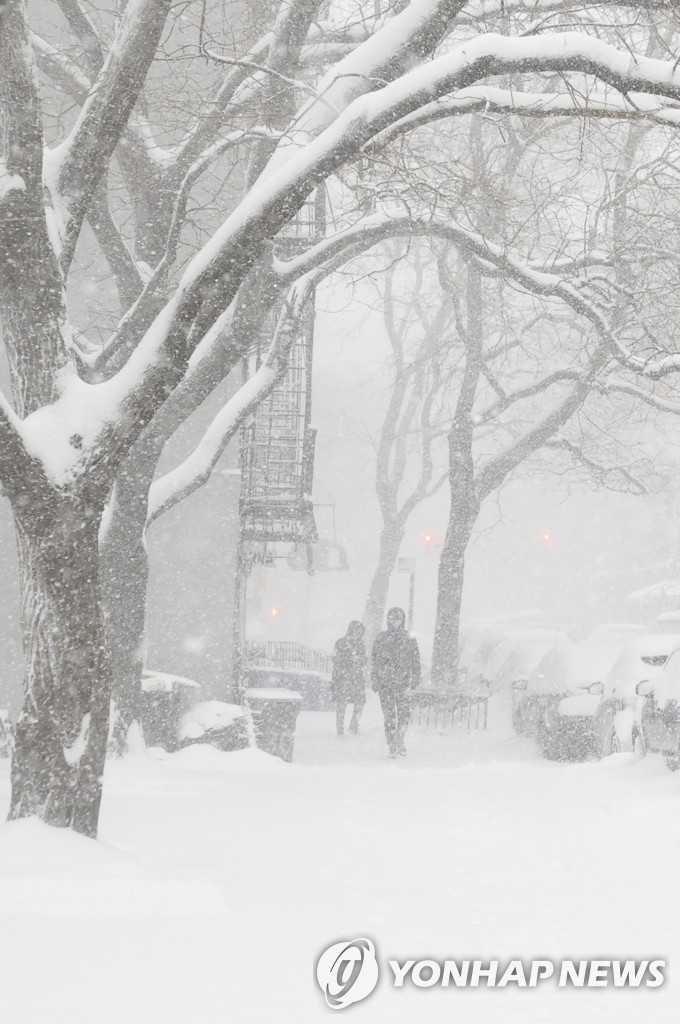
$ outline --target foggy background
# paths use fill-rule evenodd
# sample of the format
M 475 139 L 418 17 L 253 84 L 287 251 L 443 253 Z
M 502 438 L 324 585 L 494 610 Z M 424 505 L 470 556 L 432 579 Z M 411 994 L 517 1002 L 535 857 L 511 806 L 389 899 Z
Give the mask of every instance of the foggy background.
M 679 607 L 678 599 L 630 602 L 630 592 L 678 574 L 678 551 L 673 529 L 677 498 L 671 490 L 634 497 L 594 487 L 573 474 L 557 475 L 543 456 L 520 470 L 483 507 L 466 562 L 463 625 L 475 619 L 531 612 L 545 621 L 560 623 L 578 639 L 602 621 L 641 621 L 652 625 L 657 613 Z M 381 313 L 372 309 L 367 290 L 336 275 L 318 292 L 311 422 L 317 428 L 314 493 L 317 526 L 321 539 L 332 540 L 334 511 L 336 541 L 348 552 L 348 571 L 317 571 L 313 577 L 279 559 L 274 567 L 255 567 L 248 581 L 246 639 L 295 640 L 328 653 L 351 619 L 362 617 L 369 583 L 376 563 L 381 520 L 375 489 L 375 451 L 370 439 L 376 438 L 389 393 L 389 349 Z M 146 665 L 199 680 L 206 696 L 228 696 L 231 679 L 238 489 L 238 449 L 234 442 L 207 484 L 152 525 L 146 537 L 151 561 Z M 449 500 L 446 487 L 417 508 L 408 523 L 400 556 L 416 558 L 414 627 L 425 663 L 429 663 L 435 614 L 438 549 L 444 538 Z M 0 704 L 18 711 L 21 695 L 21 650 L 16 552 L 8 501 L 0 505 L 0 642 L 5 657 L 0 684 Z M 225 398 L 224 386 L 179 430 L 161 459 L 161 473 L 186 455 Z M 651 421 L 642 443 L 651 457 L 673 467 L 680 458 L 680 421 L 668 417 Z M 394 571 L 388 604 L 408 605 L 409 575 Z M 424 531 L 434 534 L 431 549 L 422 540 Z
M 466 562 L 463 621 L 532 611 L 547 621 L 562 623 L 577 639 L 601 621 L 653 621 L 659 612 L 677 607 L 678 600 L 628 601 L 631 592 L 677 573 L 678 555 L 674 531 L 674 499 L 672 494 L 627 495 L 597 488 L 571 474 L 555 475 L 544 456 L 516 472 L 505 486 L 483 506 Z M 336 277 L 317 296 L 312 423 L 317 427 L 314 500 L 319 503 L 335 502 L 336 540 L 348 550 L 349 570 L 308 574 L 290 570 L 282 560 L 276 568 L 256 568 L 249 583 L 248 639 L 293 639 L 328 651 L 351 619 L 362 617 L 370 579 L 376 563 L 381 520 L 375 489 L 375 452 L 370 439 L 376 437 L 388 396 L 387 362 L 390 351 L 380 314 L 363 302 L 360 287 L 353 291 Z M 417 508 L 409 520 L 400 556 L 416 558 L 414 626 L 426 662 L 429 658 L 435 617 L 438 547 L 443 542 L 448 512 L 447 487 Z M 667 417 L 654 423 L 642 445 L 654 461 L 662 450 L 666 464 L 680 459 L 680 424 Z M 388 604 L 408 605 L 409 575 L 394 571 Z M 330 509 L 318 507 L 315 512 L 320 536 L 330 538 L 332 529 Z M 422 537 L 426 531 L 434 535 L 434 546 L 428 549 Z

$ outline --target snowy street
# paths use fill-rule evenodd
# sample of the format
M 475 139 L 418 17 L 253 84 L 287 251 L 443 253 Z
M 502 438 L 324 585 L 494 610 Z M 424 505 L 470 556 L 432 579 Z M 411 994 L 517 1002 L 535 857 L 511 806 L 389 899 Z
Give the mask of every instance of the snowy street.
M 385 972 L 375 994 L 352 1009 L 350 1020 L 372 1022 L 525 1022 L 669 1022 L 678 1020 L 672 966 L 680 961 L 680 884 L 678 874 L 680 780 L 652 756 L 639 763 L 624 753 L 597 763 L 566 765 L 542 761 L 530 742 L 511 737 L 506 708 L 492 706 L 488 733 L 441 734 L 414 726 L 408 736 L 409 758 L 395 762 L 386 759 L 375 698 L 370 695 L 363 735 L 335 740 L 331 714 L 304 713 L 298 725 L 296 763 L 291 766 L 253 750 L 226 755 L 207 746 L 108 763 L 100 842 L 28 821 L 0 827 L 0 946 L 2 1019 L 15 1024 L 91 1024 L 161 1022 L 305 1024 L 330 1019 L 311 969 L 321 950 L 335 940 L 368 935 L 382 958 L 666 959 L 670 978 L 661 990 L 559 990 L 549 982 L 537 990 L 392 989 Z M 6 760 L 2 764 L 2 802 L 9 792 Z

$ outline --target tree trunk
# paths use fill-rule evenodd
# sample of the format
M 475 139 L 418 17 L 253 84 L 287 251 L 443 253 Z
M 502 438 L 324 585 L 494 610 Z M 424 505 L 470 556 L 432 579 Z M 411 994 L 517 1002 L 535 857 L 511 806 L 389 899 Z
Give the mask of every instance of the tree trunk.
M 129 728 L 138 716 L 144 653 L 147 591 L 149 572 L 145 533 L 148 510 L 148 495 L 163 443 L 151 429 L 143 435 L 121 465 L 113 492 L 105 530 L 100 545 L 101 572 L 103 596 L 106 613 L 106 628 L 112 663 L 113 695 L 116 711 L 116 718 L 113 736 L 114 750 L 121 755 L 125 750 Z
M 439 563 L 437 607 L 433 651 L 432 676 L 434 686 L 442 688 L 455 689 L 458 683 L 459 635 L 466 551 L 480 508 L 475 486 L 471 452 L 471 436 L 466 429 L 460 435 L 455 425 L 449 437 L 451 505 L 446 536 Z
M 175 194 L 179 186 L 179 181 L 174 188 L 168 187 L 160 175 L 156 180 L 150 182 L 148 188 L 132 190 L 134 207 L 135 225 L 135 258 L 148 264 L 151 268 L 155 268 L 165 251 L 175 198 Z
M 29 520 L 16 513 L 22 596 L 21 610 L 25 657 L 25 693 L 23 709 L 17 725 L 12 770 L 11 820 L 36 815 L 49 825 L 70 827 L 88 836 L 96 837 L 108 732 L 111 673 L 103 619 L 99 579 L 98 538 L 101 503 L 62 495 L 52 498 L 39 516 L 32 508 Z
M 395 524 L 386 523 L 381 534 L 378 561 L 370 585 L 362 622 L 366 629 L 367 647 L 369 651 L 375 638 L 383 627 L 383 622 L 388 595 L 391 576 L 396 564 L 403 536 L 403 530 Z

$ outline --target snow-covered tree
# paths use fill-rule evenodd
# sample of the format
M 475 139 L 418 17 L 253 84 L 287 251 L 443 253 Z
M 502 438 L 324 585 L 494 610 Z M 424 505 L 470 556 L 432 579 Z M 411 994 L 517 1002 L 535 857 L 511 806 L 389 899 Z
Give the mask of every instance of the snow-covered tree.
M 418 0 L 363 12 L 349 26 L 345 15 L 313 0 L 293 0 L 278 7 L 274 26 L 238 61 L 199 38 L 191 59 L 226 59 L 223 83 L 200 111 L 199 123 L 181 141 L 160 145 L 146 116 L 143 89 L 163 59 L 163 37 L 172 8 L 169 0 L 130 0 L 121 15 L 107 15 L 107 36 L 92 38 L 82 8 L 72 0 L 61 0 L 65 17 L 89 38 L 88 61 L 81 67 L 34 36 L 23 0 L 5 0 L 0 7 L 0 312 L 14 398 L 0 406 L 0 478 L 14 513 L 20 558 L 26 672 L 24 709 L 18 723 L 12 771 L 12 817 L 38 815 L 49 823 L 96 834 L 113 675 L 103 613 L 99 536 L 105 509 L 129 455 L 155 419 L 183 400 L 189 380 L 215 360 L 224 372 L 240 358 L 245 342 L 240 327 L 269 294 L 272 305 L 309 273 L 392 234 L 445 232 L 449 242 L 481 252 L 486 243 L 448 219 L 394 217 L 388 209 L 283 263 L 271 245 L 314 187 L 360 158 L 370 144 L 384 144 L 436 117 L 525 104 L 559 114 L 587 108 L 612 116 L 675 122 L 680 76 L 674 60 L 637 53 L 636 16 L 669 6 L 655 1 L 612 5 L 617 27 L 609 42 L 589 15 L 606 5 L 585 4 L 581 32 L 562 32 L 552 17 L 566 7 L 574 21 L 574 3 L 505 4 L 456 0 Z M 191 165 L 174 179 L 171 228 L 145 258 L 128 260 L 100 198 L 105 182 L 133 152 L 145 152 L 160 178 L 185 145 L 192 155 Z M 173 217 L 185 201 L 197 163 L 210 158 L 210 147 L 247 143 L 256 136 L 243 194 L 175 278 L 165 276 L 176 256 Z M 128 308 L 107 338 L 85 338 L 69 314 L 69 273 L 89 215 L 104 244 L 129 275 Z M 80 82 L 82 101 L 72 123 L 53 122 L 45 148 L 44 97 L 36 76 L 37 57 Z M 637 359 L 600 321 L 591 305 L 552 273 L 541 287 L 568 294 L 576 310 L 601 325 L 602 337 L 623 362 Z M 496 91 L 494 83 L 511 75 L 547 78 L 546 92 Z M 513 255 L 491 249 L 487 257 L 541 283 L 540 272 Z M 252 87 L 270 79 L 278 84 L 265 111 L 253 107 Z M 323 67 L 318 74 L 291 75 L 279 69 L 291 56 L 298 67 Z M 676 357 L 662 355 L 645 370 L 660 374 L 675 365 Z M 243 123 L 237 138 L 224 128 L 236 105 Z M 494 12 L 502 14 L 499 32 L 485 31 Z

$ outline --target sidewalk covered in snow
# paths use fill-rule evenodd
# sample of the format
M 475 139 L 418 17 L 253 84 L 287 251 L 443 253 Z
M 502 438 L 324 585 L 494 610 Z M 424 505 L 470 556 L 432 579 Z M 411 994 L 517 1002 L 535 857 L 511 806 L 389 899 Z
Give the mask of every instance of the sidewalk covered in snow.
M 571 1024 L 575 1021 L 675 1023 L 678 999 L 671 966 L 680 960 L 680 883 L 678 876 L 680 778 L 651 757 L 640 763 L 624 753 L 599 762 L 570 765 L 542 762 L 530 743 L 511 736 L 506 709 L 492 705 L 488 732 L 469 735 L 412 728 L 407 760 L 388 761 L 375 702 L 370 698 L 362 735 L 335 740 L 331 714 L 302 713 L 298 727 L 296 762 L 291 766 L 253 749 L 227 755 L 205 746 L 170 755 L 159 752 L 108 764 L 100 841 L 95 842 L 30 821 L 0 827 L 0 953 L 3 1019 L 14 1024 L 111 1024 L 115 1022 L 312 1024 L 329 1019 L 311 967 L 323 948 L 337 939 L 369 935 L 384 958 L 663 958 L 671 963 L 670 979 L 660 990 L 559 990 L 551 983 L 535 990 L 391 989 L 384 977 L 373 997 L 352 1008 L 352 1019 L 366 1024 L 463 1021 L 467 1024 Z M 1 800 L 8 798 L 7 762 L 2 762 Z

